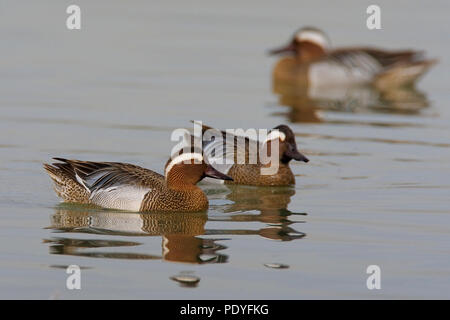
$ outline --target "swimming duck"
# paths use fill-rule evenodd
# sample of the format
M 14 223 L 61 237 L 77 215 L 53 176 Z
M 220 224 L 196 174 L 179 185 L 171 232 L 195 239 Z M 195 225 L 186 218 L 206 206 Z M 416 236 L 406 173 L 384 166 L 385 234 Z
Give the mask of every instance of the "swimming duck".
M 265 141 L 259 141 L 251 140 L 247 137 L 234 135 L 202 124 L 202 142 L 203 154 L 207 161 L 219 171 L 224 173 L 233 179 L 221 183 L 263 186 L 278 186 L 295 184 L 295 178 L 289 166 L 290 161 L 293 159 L 298 161 L 309 162 L 308 158 L 298 151 L 295 139 L 295 135 L 289 127 L 285 125 L 280 125 L 271 130 Z M 265 148 L 270 148 L 274 140 L 278 140 L 279 156 L 278 169 L 276 173 L 272 174 L 262 174 L 261 168 L 267 168 L 272 163 L 262 163 L 259 152 Z M 245 148 L 237 148 L 238 140 L 245 139 Z M 249 161 L 254 151 L 256 154 L 256 163 L 252 164 Z M 220 136 L 223 138 L 215 140 L 205 134 L 207 131 L 214 136 Z M 252 142 L 257 146 L 255 151 L 249 148 Z M 217 150 L 223 150 L 222 154 L 216 155 Z M 245 163 L 239 163 L 238 159 L 245 159 Z M 196 137 L 191 136 L 191 144 Z M 222 161 L 229 158 L 232 161 Z M 206 178 L 205 181 L 213 182 Z
M 297 84 L 309 87 L 323 87 L 339 85 L 371 84 L 381 89 L 396 86 L 410 86 L 425 73 L 437 60 L 433 59 L 429 60 L 424 59 L 421 52 L 411 50 L 391 51 L 368 47 L 331 49 L 330 41 L 326 34 L 317 28 L 305 27 L 296 32 L 288 45 L 277 49 L 271 50 L 269 54 L 278 54 L 285 53 L 291 55 L 280 59 L 273 71 L 274 79 L 299 82 Z
M 200 153 L 185 153 L 174 157 L 167 162 L 165 168 L 165 176 L 152 171 L 132 164 L 112 162 L 95 162 L 54 158 L 61 162 L 43 165 L 53 181 L 55 192 L 66 202 L 73 202 L 85 204 L 92 204 L 106 208 L 140 212 L 156 211 L 191 212 L 207 210 L 208 202 L 206 195 L 196 184 L 205 177 L 219 179 L 232 180 L 229 176 L 225 175 L 206 163 Z

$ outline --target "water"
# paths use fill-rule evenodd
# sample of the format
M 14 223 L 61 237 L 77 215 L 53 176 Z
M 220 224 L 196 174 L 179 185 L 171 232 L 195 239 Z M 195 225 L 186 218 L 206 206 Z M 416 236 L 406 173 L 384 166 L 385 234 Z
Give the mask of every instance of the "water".
M 449 45 L 448 2 L 378 2 L 382 9 L 382 31 L 368 31 L 365 26 L 365 8 L 371 3 L 350 0 L 346 6 L 339 3 L 284 1 L 270 3 L 230 1 L 215 4 L 208 1 L 161 3 L 110 1 L 77 1 L 82 10 L 82 31 L 68 31 L 65 27 L 67 1 L 5 2 L 1 5 L 0 166 L 0 298 L 260 298 L 283 299 L 320 298 L 450 298 L 450 206 L 450 142 Z M 151 215 L 124 213 L 60 204 L 41 165 L 54 156 L 91 160 L 131 162 L 161 172 L 173 144 L 168 140 L 173 129 L 188 126 L 193 118 L 218 128 L 271 128 L 281 123 L 289 124 L 296 133 L 299 147 L 312 161 L 291 164 L 297 180 L 296 187 L 268 188 L 202 186 L 211 200 L 208 214 L 178 215 Z M 385 47 L 426 49 L 428 55 L 441 60 L 420 83 L 416 91 L 395 93 L 382 97 L 366 88 L 352 92 L 325 93 L 313 103 L 301 101 L 290 91 L 273 93 L 270 75 L 275 59 L 265 55 L 267 49 L 284 44 L 295 29 L 308 23 L 326 29 L 335 45 L 368 44 Z M 67 290 L 65 268 L 74 263 L 82 268 L 82 290 Z M 366 289 L 366 267 L 373 264 L 381 266 L 382 290 Z

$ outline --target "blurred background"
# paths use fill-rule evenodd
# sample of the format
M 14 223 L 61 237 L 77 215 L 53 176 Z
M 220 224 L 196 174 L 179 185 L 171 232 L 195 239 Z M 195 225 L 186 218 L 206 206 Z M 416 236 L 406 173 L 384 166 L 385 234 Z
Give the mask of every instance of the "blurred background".
M 316 298 L 450 298 L 448 235 L 450 231 L 450 138 L 449 1 L 380 1 L 382 30 L 368 30 L 366 9 L 374 1 L 169 1 L 76 1 L 81 9 L 81 30 L 66 29 L 67 8 L 73 1 L 5 1 L 0 2 L 0 231 L 0 298 L 232 298 L 285 299 Z M 116 215 L 100 210 L 61 205 L 41 164 L 56 156 L 86 160 L 131 162 L 161 172 L 173 145 L 169 138 L 173 129 L 192 126 L 188 120 L 199 120 L 217 128 L 271 128 L 284 122 L 294 130 L 299 148 L 312 161 L 290 165 L 297 179 L 296 187 L 266 188 L 202 186 L 210 198 L 210 211 L 201 216 L 153 216 L 125 213 Z M 390 49 L 424 49 L 428 57 L 440 60 L 412 91 L 385 94 L 368 90 L 317 93 L 313 100 L 272 85 L 271 73 L 278 58 L 267 56 L 267 50 L 285 44 L 297 29 L 308 24 L 327 32 L 334 46 L 368 45 Z M 65 268 L 73 263 L 82 267 L 82 290 L 67 291 Z M 366 268 L 373 263 L 381 267 L 383 289 L 368 291 Z M 182 285 L 172 279 L 181 273 L 201 280 L 193 285 Z M 289 268 L 276 268 L 279 263 Z

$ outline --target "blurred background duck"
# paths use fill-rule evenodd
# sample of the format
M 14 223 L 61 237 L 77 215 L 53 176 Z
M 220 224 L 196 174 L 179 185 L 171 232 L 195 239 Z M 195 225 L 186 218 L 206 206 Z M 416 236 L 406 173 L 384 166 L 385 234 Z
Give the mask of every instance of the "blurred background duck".
M 312 27 L 305 27 L 296 32 L 288 45 L 270 51 L 270 54 L 288 54 L 288 56 L 280 59 L 273 70 L 274 81 L 294 81 L 299 85 L 306 87 L 328 87 L 340 85 L 365 85 L 370 84 L 380 89 L 391 87 L 412 86 L 437 60 L 424 58 L 422 52 L 411 50 L 400 50 L 392 51 L 369 47 L 356 47 L 332 49 L 327 35 L 319 29 Z

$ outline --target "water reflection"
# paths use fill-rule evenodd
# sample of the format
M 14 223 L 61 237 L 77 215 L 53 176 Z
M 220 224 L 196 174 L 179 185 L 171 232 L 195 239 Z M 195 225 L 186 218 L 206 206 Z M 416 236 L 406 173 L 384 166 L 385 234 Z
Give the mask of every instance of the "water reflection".
M 208 216 L 204 213 L 194 213 L 188 214 L 184 213 L 170 214 L 162 213 L 146 214 L 117 212 L 77 206 L 61 205 L 52 216 L 50 229 L 68 233 L 72 232 L 120 236 L 162 236 L 162 255 L 112 251 L 102 251 L 98 249 L 132 247 L 141 246 L 142 242 L 127 241 L 112 239 L 103 240 L 91 239 L 78 239 L 66 237 L 56 237 L 43 241 L 50 244 L 50 253 L 91 257 L 125 259 L 163 259 L 167 261 L 173 261 L 189 263 L 221 263 L 227 261 L 227 256 L 217 252 L 227 247 L 215 243 L 223 239 L 204 239 L 197 237 L 205 233 L 204 227 Z
M 223 186 L 222 193 L 217 193 L 214 198 L 218 199 L 229 200 L 229 204 L 222 205 L 215 209 L 222 213 L 226 213 L 229 215 L 221 215 L 217 217 L 210 217 L 210 220 L 219 221 L 248 222 L 262 222 L 270 226 L 256 230 L 227 230 L 227 234 L 256 234 L 262 237 L 273 240 L 288 241 L 299 239 L 305 236 L 305 234 L 294 229 L 290 225 L 305 222 L 302 220 L 292 219 L 292 217 L 306 216 L 308 214 L 301 212 L 293 212 L 288 209 L 291 197 L 295 195 L 295 189 L 289 186 L 285 187 L 259 187 L 235 185 Z M 221 230 L 214 230 L 218 234 Z M 208 231 L 213 233 L 213 229 Z
M 291 122 L 303 122 L 318 123 L 324 121 L 320 111 L 350 112 L 353 113 L 367 113 L 416 114 L 429 105 L 426 95 L 413 87 L 388 88 L 382 90 L 369 86 L 318 88 L 307 87 L 294 81 L 290 81 L 273 78 L 273 92 L 278 95 L 280 105 L 291 107 L 287 115 Z
M 99 258 L 131 259 L 161 259 L 161 256 L 154 255 L 120 252 L 94 251 L 96 252 L 83 251 L 82 249 L 102 248 L 128 246 L 137 246 L 141 244 L 136 242 L 101 240 L 84 239 L 61 238 L 57 237 L 43 241 L 50 244 L 50 254 L 57 254 L 88 257 Z
M 97 258 L 136 259 L 148 260 L 161 259 L 166 261 L 199 264 L 212 263 L 227 263 L 229 256 L 221 252 L 227 248 L 222 242 L 230 239 L 221 236 L 234 235 L 257 235 L 267 239 L 283 241 L 290 241 L 302 238 L 305 234 L 294 229 L 292 224 L 304 222 L 290 220 L 289 216 L 304 216 L 306 213 L 293 213 L 286 208 L 295 192 L 293 188 L 272 187 L 262 188 L 239 186 L 225 187 L 210 198 L 227 200 L 227 204 L 212 207 L 209 219 L 207 213 L 154 213 L 148 214 L 119 212 L 78 205 L 61 204 L 51 217 L 51 224 L 48 228 L 64 236 L 51 237 L 42 241 L 49 245 L 50 253 Z M 143 236 L 162 236 L 161 254 L 133 253 L 145 241 L 127 241 L 125 237 L 140 237 Z M 106 239 L 68 237 L 70 233 L 93 234 L 109 237 Z M 255 222 L 257 229 L 238 228 L 242 222 Z M 205 228 L 207 221 L 220 223 L 220 228 Z

